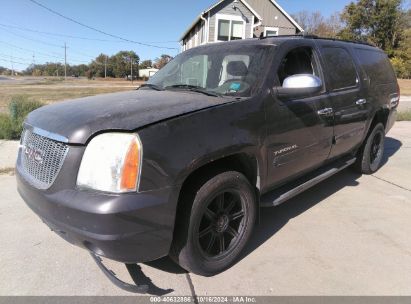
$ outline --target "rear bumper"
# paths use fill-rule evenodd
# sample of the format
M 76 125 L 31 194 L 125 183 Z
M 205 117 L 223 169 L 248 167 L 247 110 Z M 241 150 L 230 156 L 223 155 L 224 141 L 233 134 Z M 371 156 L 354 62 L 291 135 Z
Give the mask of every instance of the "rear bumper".
M 172 240 L 177 199 L 175 188 L 170 188 L 143 193 L 115 195 L 70 189 L 53 192 L 49 191 L 43 191 L 33 188 L 17 170 L 17 179 L 18 191 L 28 206 L 55 232 L 69 242 L 93 252 L 98 255 L 124 263 L 134 263 L 155 260 L 168 254 Z
M 385 132 L 388 133 L 394 125 L 396 121 L 397 117 L 397 108 L 392 108 L 394 109 L 391 109 L 389 114 L 386 127 Z

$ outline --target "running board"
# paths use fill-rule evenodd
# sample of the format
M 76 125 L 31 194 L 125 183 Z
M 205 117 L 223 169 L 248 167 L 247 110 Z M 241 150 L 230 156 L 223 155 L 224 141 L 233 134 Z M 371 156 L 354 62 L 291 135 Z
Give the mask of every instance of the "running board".
M 348 158 L 350 159 L 345 159 L 335 162 L 308 175 L 304 177 L 299 179 L 295 182 L 288 184 L 277 189 L 262 196 L 260 200 L 260 207 L 274 207 L 279 205 L 285 202 L 328 178 L 350 166 L 356 162 L 356 158 Z
M 90 252 L 91 256 L 98 266 L 112 283 L 118 287 L 126 291 L 134 293 L 138 293 L 145 294 L 147 293 L 149 289 L 148 285 L 135 285 L 127 283 L 119 279 L 113 271 L 109 269 L 102 263 L 102 259 L 98 256 L 92 252 Z

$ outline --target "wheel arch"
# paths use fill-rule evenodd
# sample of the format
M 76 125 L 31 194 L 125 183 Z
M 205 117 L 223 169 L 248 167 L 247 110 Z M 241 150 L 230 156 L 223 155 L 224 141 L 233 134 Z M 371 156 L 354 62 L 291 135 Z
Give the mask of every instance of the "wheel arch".
M 237 153 L 211 161 L 193 170 L 185 179 L 179 191 L 173 236 L 174 240 L 176 231 L 182 218 L 185 218 L 191 211 L 192 200 L 198 188 L 208 180 L 216 175 L 226 171 L 236 171 L 243 174 L 254 188 L 257 211 L 257 220 L 259 216 L 260 178 L 260 173 L 258 159 L 253 155 L 245 153 Z
M 372 132 L 374 128 L 378 123 L 382 123 L 386 129 L 390 112 L 391 111 L 387 108 L 384 108 L 380 107 L 375 113 L 372 120 L 371 121 L 367 134 L 367 138 L 371 132 Z

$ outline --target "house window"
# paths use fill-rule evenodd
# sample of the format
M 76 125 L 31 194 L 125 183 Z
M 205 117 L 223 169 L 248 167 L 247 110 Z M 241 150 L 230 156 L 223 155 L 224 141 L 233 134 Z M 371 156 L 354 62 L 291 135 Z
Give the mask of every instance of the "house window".
M 231 24 L 231 31 L 230 40 L 237 40 L 242 39 L 243 35 L 243 22 L 241 21 L 232 21 Z
M 265 27 L 264 32 L 264 36 L 267 37 L 278 36 L 279 34 L 279 28 L 273 27 Z
M 227 41 L 243 39 L 245 38 L 245 23 L 240 17 L 234 16 L 229 16 L 221 17 L 217 16 L 217 41 Z
M 230 21 L 228 20 L 219 20 L 218 25 L 218 40 L 221 41 L 228 41 L 229 39 L 230 33 L 229 35 L 230 28 Z

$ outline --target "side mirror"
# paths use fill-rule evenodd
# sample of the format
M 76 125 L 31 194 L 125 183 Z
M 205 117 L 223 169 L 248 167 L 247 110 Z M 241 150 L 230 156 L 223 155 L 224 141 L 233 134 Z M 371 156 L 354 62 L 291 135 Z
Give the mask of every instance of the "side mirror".
M 283 83 L 283 86 L 274 88 L 279 98 L 297 98 L 308 97 L 318 93 L 323 89 L 323 84 L 320 78 L 310 74 L 297 74 L 299 75 L 294 75 L 286 78 Z

